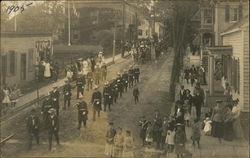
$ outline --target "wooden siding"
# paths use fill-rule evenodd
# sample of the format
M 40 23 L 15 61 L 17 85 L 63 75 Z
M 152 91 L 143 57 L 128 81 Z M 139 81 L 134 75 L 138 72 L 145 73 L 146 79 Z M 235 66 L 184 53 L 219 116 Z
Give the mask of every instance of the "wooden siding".
M 223 41 L 223 45 L 228 46 L 232 46 L 233 49 L 232 54 L 232 58 L 234 58 L 239 59 L 240 75 L 240 90 L 239 94 L 233 92 L 233 97 L 235 98 L 239 98 L 240 102 L 240 106 L 241 104 L 243 109 L 244 101 L 244 78 L 243 80 L 244 76 L 244 65 L 243 59 L 244 61 L 243 44 L 243 35 L 242 31 L 238 31 L 236 32 L 224 35 L 223 38 L 222 43 Z M 234 89 L 234 87 L 231 88 Z
M 249 28 L 247 28 L 244 32 L 243 30 L 244 44 L 243 42 L 244 52 L 244 56 L 243 60 L 244 64 L 244 70 L 243 68 L 244 74 L 244 79 L 243 77 L 244 85 L 244 102 L 243 109 L 244 111 L 248 111 L 249 112 L 250 103 L 249 98 L 250 98 L 249 95 L 250 95 L 249 90 L 250 90 L 249 87 L 249 83 L 250 85 L 249 81 L 250 77 L 249 79 L 250 74 L 249 67 L 250 66 L 249 63 L 249 56 L 250 58 L 249 53 Z

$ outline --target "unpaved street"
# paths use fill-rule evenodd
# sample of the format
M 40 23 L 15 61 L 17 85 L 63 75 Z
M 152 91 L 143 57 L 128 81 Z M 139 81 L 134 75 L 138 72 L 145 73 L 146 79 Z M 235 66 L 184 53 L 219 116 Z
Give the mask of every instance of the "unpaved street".
M 1 133 L 12 132 L 18 133 L 17 134 L 14 139 L 9 141 L 2 149 L 3 155 L 7 157 L 14 156 L 35 157 L 39 156 L 46 157 L 58 156 L 71 157 L 73 156 L 80 157 L 104 157 L 105 136 L 109 121 L 114 121 L 116 127 L 121 127 L 125 130 L 127 129 L 131 130 L 136 142 L 137 147 L 139 152 L 141 144 L 139 137 L 139 131 L 138 122 L 142 115 L 145 115 L 150 120 L 155 110 L 159 109 L 162 115 L 168 115 L 172 104 L 168 102 L 168 94 L 173 54 L 171 54 L 164 58 L 158 65 L 152 64 L 140 65 L 141 73 L 140 81 L 138 85 L 140 92 L 140 101 L 135 106 L 132 94 L 132 88 L 128 90 L 128 92 L 124 93 L 122 98 L 119 98 L 117 103 L 112 106 L 111 112 L 106 113 L 102 112 L 100 118 L 95 122 L 92 121 L 92 110 L 89 105 L 89 119 L 87 123 L 87 128 L 80 131 L 77 128 L 77 110 L 73 107 L 66 111 L 61 111 L 60 116 L 60 146 L 57 146 L 54 142 L 52 152 L 48 152 L 48 142 L 47 133 L 43 128 L 41 131 L 41 144 L 39 145 L 34 144 L 32 151 L 27 151 L 27 133 L 25 127 L 25 115 L 14 120 L 5 127 Z M 109 71 L 108 80 L 112 79 L 116 75 L 118 71 L 128 68 L 131 63 L 130 59 L 126 60 L 122 59 L 122 60 L 109 67 Z M 91 96 L 91 92 L 86 92 L 83 100 L 89 101 Z M 73 94 L 73 105 L 76 101 L 76 93 L 74 89 Z M 12 126 L 15 126 L 16 131 L 8 131 Z

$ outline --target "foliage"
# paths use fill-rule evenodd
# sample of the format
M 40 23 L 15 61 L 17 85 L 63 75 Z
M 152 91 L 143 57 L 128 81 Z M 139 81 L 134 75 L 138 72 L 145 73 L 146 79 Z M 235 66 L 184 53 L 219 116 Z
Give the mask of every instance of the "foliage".
M 63 13 L 63 6 L 61 2 L 57 1 L 47 1 L 47 2 L 36 5 L 31 6 L 27 8 L 21 13 L 16 15 L 17 31 L 25 33 L 29 32 L 36 33 L 53 33 L 57 32 L 60 27 L 61 27 L 65 20 L 65 16 Z M 10 28 L 11 24 L 13 26 L 14 24 L 14 18 L 9 19 L 4 22 L 1 21 L 2 25 L 2 31 L 15 31 L 13 30 L 14 26 Z

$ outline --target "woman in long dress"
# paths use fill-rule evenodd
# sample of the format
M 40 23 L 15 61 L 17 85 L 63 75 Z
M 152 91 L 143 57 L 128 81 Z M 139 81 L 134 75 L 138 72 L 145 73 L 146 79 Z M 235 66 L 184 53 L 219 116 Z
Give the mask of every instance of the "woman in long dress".
M 123 150 L 124 138 L 122 131 L 122 128 L 119 128 L 116 135 L 115 134 L 114 141 L 114 157 L 120 158 L 121 157 L 122 157 Z
M 114 148 L 113 150 L 114 144 L 114 138 L 116 134 L 116 131 L 113 126 L 113 125 L 112 121 L 110 124 L 109 122 L 110 127 L 106 134 L 106 140 L 105 151 L 105 155 L 111 157 L 113 157 L 114 153 L 113 154 Z
M 213 110 L 212 119 L 212 136 L 217 137 L 220 143 L 221 143 L 221 137 L 222 139 L 224 134 L 223 121 L 223 108 L 222 101 L 218 100 L 217 102 L 216 100 L 217 104 L 216 106 Z
M 8 106 L 11 102 L 10 99 L 10 92 L 9 87 L 8 89 L 6 85 L 3 90 L 3 94 L 4 98 L 3 96 L 3 102 L 2 100 L 3 107 L 0 108 L 3 109 L 3 112 L 6 113 Z
M 51 76 L 51 67 L 49 62 L 45 62 L 44 65 L 45 68 L 44 73 L 44 77 L 46 78 L 50 78 Z
M 130 131 L 126 131 L 126 135 L 124 139 L 123 154 L 122 156 L 125 158 L 134 158 L 134 140 L 132 136 L 131 137 L 131 133 Z

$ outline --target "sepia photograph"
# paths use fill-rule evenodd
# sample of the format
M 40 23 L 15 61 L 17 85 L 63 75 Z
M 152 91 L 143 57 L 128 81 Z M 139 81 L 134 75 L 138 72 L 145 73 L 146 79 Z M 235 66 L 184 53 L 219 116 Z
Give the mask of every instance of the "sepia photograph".
M 44 0 L 38 1 L 20 0 L 1 1 L 0 54 L 0 158 L 250 158 L 249 125 L 250 101 L 249 18 L 249 0 Z

